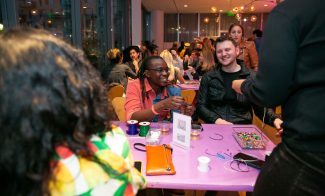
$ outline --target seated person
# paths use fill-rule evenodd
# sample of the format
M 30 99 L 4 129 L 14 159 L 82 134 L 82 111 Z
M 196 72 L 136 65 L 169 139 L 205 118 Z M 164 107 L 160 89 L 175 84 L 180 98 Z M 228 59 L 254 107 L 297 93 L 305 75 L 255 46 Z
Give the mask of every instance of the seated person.
M 201 80 L 198 97 L 197 111 L 200 119 L 201 119 L 207 123 L 224 124 L 251 124 L 253 117 L 253 108 L 256 115 L 263 121 L 270 125 L 274 125 L 283 122 L 275 116 L 272 109 L 265 109 L 257 106 L 250 102 L 242 95 L 235 92 L 232 88 L 232 81 L 240 78 L 242 79 L 252 77 L 254 73 L 247 68 L 241 61 L 236 62 L 236 58 L 239 52 L 239 48 L 234 40 L 229 37 L 219 37 L 216 42 L 216 53 L 220 66 L 205 74 Z
M 104 87 L 100 80 L 100 76 L 97 71 L 86 59 L 82 51 L 74 48 L 47 32 L 37 29 L 26 28 L 9 30 L 0 35 L 0 50 L 2 55 L 0 63 L 0 76 L 1 80 L 0 91 L 0 127 L 1 131 L 0 144 L 0 173 L 3 180 L 1 184 L 2 195 L 136 195 L 138 188 L 144 188 L 145 179 L 133 166 L 133 160 L 127 138 L 119 127 L 111 126 L 109 122 L 112 110 L 108 111 Z
M 161 52 L 160 55 L 164 60 L 166 63 L 169 69 L 169 73 L 168 80 L 171 84 L 176 84 L 178 80 L 180 82 L 178 83 L 184 84 L 185 82 L 185 81 L 182 74 L 181 73 L 179 68 L 178 67 L 174 67 L 173 62 L 173 57 L 171 53 L 167 50 L 165 50 Z
M 122 84 L 125 90 L 127 87 L 128 81 L 128 77 L 129 77 L 136 80 L 137 76 L 128 65 L 122 63 L 123 61 L 123 54 L 119 49 L 115 48 L 111 49 L 107 52 L 107 56 L 110 62 L 108 66 L 105 66 L 102 72 L 102 78 L 104 79 L 105 83 L 109 85 L 113 83 L 116 84 Z
M 169 73 L 167 63 L 159 56 L 151 56 L 144 59 L 144 60 L 138 74 L 139 78 L 135 80 L 130 82 L 127 88 L 126 95 L 126 101 L 125 105 L 126 115 L 127 120 L 149 121 L 153 121 L 155 122 L 163 120 L 171 120 L 172 116 L 172 110 L 178 110 L 182 113 L 187 115 L 191 115 L 193 113 L 193 109 L 191 105 L 187 105 L 183 97 L 180 96 L 180 88 L 168 84 L 168 77 Z

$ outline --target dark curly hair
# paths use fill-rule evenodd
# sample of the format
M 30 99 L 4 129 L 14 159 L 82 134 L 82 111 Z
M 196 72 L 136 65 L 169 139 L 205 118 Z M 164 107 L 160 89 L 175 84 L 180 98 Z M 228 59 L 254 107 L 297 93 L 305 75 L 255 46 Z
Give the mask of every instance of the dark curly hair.
M 52 161 L 55 154 L 55 146 L 64 145 L 70 148 L 75 154 L 91 159 L 92 153 L 87 146 L 89 139 L 92 134 L 103 132 L 109 129 L 110 115 L 104 89 L 100 80 L 99 74 L 86 59 L 82 51 L 72 47 L 68 44 L 45 31 L 28 28 L 21 29 L 17 28 L 8 31 L 0 35 L 0 129 L 1 133 L 0 142 L 0 175 L 2 179 L 1 192 L 5 195 L 49 195 L 48 182 L 54 179 Z

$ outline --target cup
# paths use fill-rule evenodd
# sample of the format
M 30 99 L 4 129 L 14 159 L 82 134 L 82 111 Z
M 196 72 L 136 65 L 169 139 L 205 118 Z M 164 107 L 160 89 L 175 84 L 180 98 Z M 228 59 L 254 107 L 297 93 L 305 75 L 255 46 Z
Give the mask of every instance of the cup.
M 210 171 L 209 170 L 209 165 L 210 161 L 211 161 L 209 157 L 204 156 L 200 156 L 199 158 L 198 156 L 198 167 L 197 167 L 199 171 L 204 172 Z
M 159 123 L 159 127 L 162 133 L 163 132 L 169 132 L 170 128 L 170 124 L 171 125 L 169 121 L 163 121 Z

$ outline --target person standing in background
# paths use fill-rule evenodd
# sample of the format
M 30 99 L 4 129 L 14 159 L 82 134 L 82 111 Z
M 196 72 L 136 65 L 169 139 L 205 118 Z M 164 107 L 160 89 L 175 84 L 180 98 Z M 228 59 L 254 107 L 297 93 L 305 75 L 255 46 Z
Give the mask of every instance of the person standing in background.
M 253 70 L 256 71 L 258 70 L 258 56 L 254 42 L 250 41 L 246 41 L 244 38 L 244 29 L 242 25 L 238 24 L 232 24 L 229 28 L 228 32 L 231 37 L 236 41 L 239 46 L 240 50 L 239 54 L 238 54 L 237 58 L 244 61 L 244 63 L 247 67 L 248 68 Z
M 282 142 L 275 148 L 262 169 L 255 184 L 254 195 L 260 196 L 277 195 L 325 195 L 325 123 L 324 119 L 325 103 L 325 52 L 325 14 L 324 10 L 325 0 L 285 0 L 272 10 L 268 18 L 263 37 L 263 49 L 260 55 L 260 68 L 255 79 L 233 81 L 233 87 L 237 92 L 241 92 L 251 101 L 262 106 L 274 107 L 281 104 L 283 123 Z
M 261 30 L 257 29 L 253 31 L 254 39 L 254 41 L 258 55 L 260 53 L 260 49 L 262 40 L 263 32 Z

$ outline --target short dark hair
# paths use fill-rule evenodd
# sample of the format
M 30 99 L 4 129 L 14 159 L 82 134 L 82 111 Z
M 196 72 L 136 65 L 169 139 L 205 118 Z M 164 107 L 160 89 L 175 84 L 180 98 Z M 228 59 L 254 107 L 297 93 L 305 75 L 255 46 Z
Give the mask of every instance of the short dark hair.
M 128 48 L 129 54 L 131 50 L 134 50 L 138 53 L 140 53 L 140 48 L 137 46 L 131 46 Z
M 7 31 L 0 35 L 0 51 L 1 55 L 0 68 L 0 127 L 1 131 L 0 144 L 0 173 L 2 178 L 8 179 L 2 182 L 2 195 L 49 195 L 49 182 L 53 177 L 53 167 L 52 162 L 55 155 L 55 147 L 59 145 L 65 145 L 78 156 L 82 156 L 91 159 L 92 153 L 87 144 L 91 135 L 95 133 L 104 132 L 109 126 L 109 114 L 105 90 L 101 82 L 98 71 L 88 62 L 82 51 L 74 48 L 68 44 L 43 30 L 28 28 L 16 28 Z
M 253 31 L 253 35 L 256 35 L 258 37 L 262 37 L 263 36 L 263 32 L 259 29 L 257 29 Z
M 234 45 L 236 48 L 238 46 L 237 42 L 230 36 L 229 35 L 225 35 L 225 36 L 218 37 L 215 42 L 215 46 L 217 46 L 218 43 L 221 43 L 225 41 L 231 41 Z

